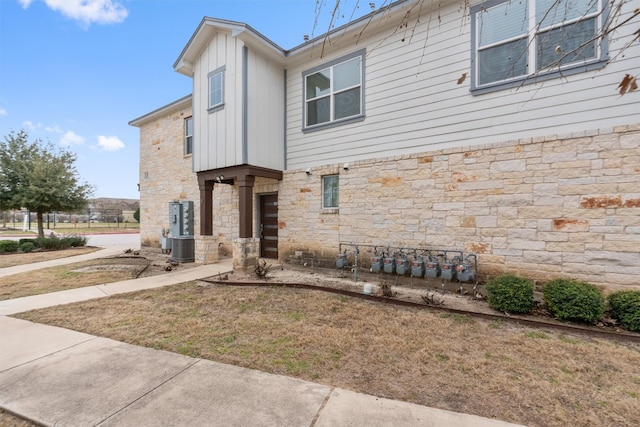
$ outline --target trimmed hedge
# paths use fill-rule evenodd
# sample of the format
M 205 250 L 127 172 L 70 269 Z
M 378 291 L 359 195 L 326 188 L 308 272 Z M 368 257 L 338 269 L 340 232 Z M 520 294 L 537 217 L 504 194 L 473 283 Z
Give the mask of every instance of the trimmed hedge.
M 640 331 L 640 291 L 627 290 L 625 291 L 619 291 L 609 295 L 608 300 L 612 317 L 620 321 L 620 324 L 625 328 L 631 331 Z
M 567 279 L 556 279 L 547 283 L 543 288 L 543 294 L 544 300 L 551 314 L 561 320 L 573 320 L 594 323 L 601 319 L 604 313 L 605 307 L 605 299 L 600 289 L 593 285 L 582 281 Z
M 487 283 L 486 287 L 488 304 L 494 309 L 511 313 L 530 313 L 534 306 L 534 287 L 533 282 L 525 278 L 506 274 L 490 279 Z
M 86 246 L 87 240 L 86 236 L 75 235 L 71 235 L 60 237 L 52 234 L 51 236 L 37 239 L 37 246 L 43 249 L 48 250 L 57 250 L 66 249 L 70 247 L 77 247 Z
M 28 242 L 33 244 L 35 248 L 39 247 L 38 244 L 38 239 L 36 238 L 22 238 L 18 240 L 18 241 L 21 247 L 23 245 L 21 244 Z
M 9 252 L 17 252 L 17 251 L 19 247 L 19 242 L 14 240 L 0 240 L 0 253 Z
M 28 253 L 33 251 L 35 247 L 34 243 L 29 241 L 21 242 L 19 246 L 21 251 L 25 253 Z

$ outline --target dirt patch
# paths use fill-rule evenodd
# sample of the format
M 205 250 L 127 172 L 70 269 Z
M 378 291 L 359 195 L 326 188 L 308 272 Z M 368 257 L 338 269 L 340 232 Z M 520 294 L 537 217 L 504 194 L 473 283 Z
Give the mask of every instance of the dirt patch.
M 103 258 L 60 266 L 26 272 L 0 278 L 0 300 L 5 300 L 60 291 L 64 290 L 128 280 L 143 277 L 153 276 L 194 267 L 195 263 L 180 263 L 172 262 L 167 255 L 150 253 L 136 255 L 129 253 L 124 253 L 118 256 Z
M 96 247 L 81 247 L 55 251 L 36 251 L 29 253 L 6 253 L 0 254 L 0 268 L 29 264 L 56 259 L 59 259 L 94 252 L 101 249 Z

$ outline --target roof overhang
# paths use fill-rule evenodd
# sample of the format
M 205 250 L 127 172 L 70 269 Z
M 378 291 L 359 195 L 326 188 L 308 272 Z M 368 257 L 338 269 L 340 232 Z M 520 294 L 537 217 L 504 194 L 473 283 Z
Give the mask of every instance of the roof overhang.
M 192 100 L 192 95 L 190 94 L 173 102 L 135 119 L 131 120 L 128 124 L 139 128 L 146 124 L 177 111 L 191 106 Z
M 237 38 L 253 49 L 282 65 L 285 63 L 285 51 L 276 44 L 246 24 L 238 22 L 205 17 L 201 22 L 176 61 L 173 66 L 175 71 L 190 77 L 193 76 L 193 66 L 197 58 L 215 34 L 220 33 L 229 34 L 233 37 Z

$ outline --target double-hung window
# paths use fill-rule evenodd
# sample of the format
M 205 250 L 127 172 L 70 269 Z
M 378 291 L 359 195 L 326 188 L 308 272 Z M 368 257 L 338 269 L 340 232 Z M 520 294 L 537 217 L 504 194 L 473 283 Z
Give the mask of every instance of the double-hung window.
M 325 209 L 334 209 L 339 207 L 339 175 L 327 175 L 322 177 L 322 194 L 323 192 L 322 207 Z
M 471 9 L 472 21 L 472 90 L 498 86 L 511 83 L 515 85 L 532 76 L 549 78 L 556 77 L 568 71 L 577 72 L 586 71 L 589 65 L 598 64 L 606 59 L 606 41 L 600 43 L 598 37 L 601 27 L 603 0 L 490 0 Z
M 208 83 L 209 87 L 208 96 L 208 108 L 209 112 L 218 110 L 224 106 L 224 75 L 225 67 L 221 67 L 209 73 L 208 74 Z
M 352 54 L 314 68 L 303 73 L 304 97 L 304 130 L 364 118 L 364 49 Z
M 185 131 L 184 142 L 184 155 L 188 155 L 192 154 L 193 150 L 193 117 L 188 117 L 190 118 L 185 119 L 184 124 Z

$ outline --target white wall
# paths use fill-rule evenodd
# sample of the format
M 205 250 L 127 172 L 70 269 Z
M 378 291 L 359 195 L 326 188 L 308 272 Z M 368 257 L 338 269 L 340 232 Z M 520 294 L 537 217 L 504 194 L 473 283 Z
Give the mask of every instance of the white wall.
M 194 111 L 194 171 L 202 171 L 243 164 L 243 42 L 230 34 L 218 32 L 213 37 L 200 55 L 194 66 L 193 87 Z M 284 72 L 282 68 L 249 49 L 248 55 L 247 74 L 248 99 L 247 124 L 248 159 L 250 164 L 280 170 L 284 168 Z M 224 108 L 208 113 L 208 73 L 224 66 Z

